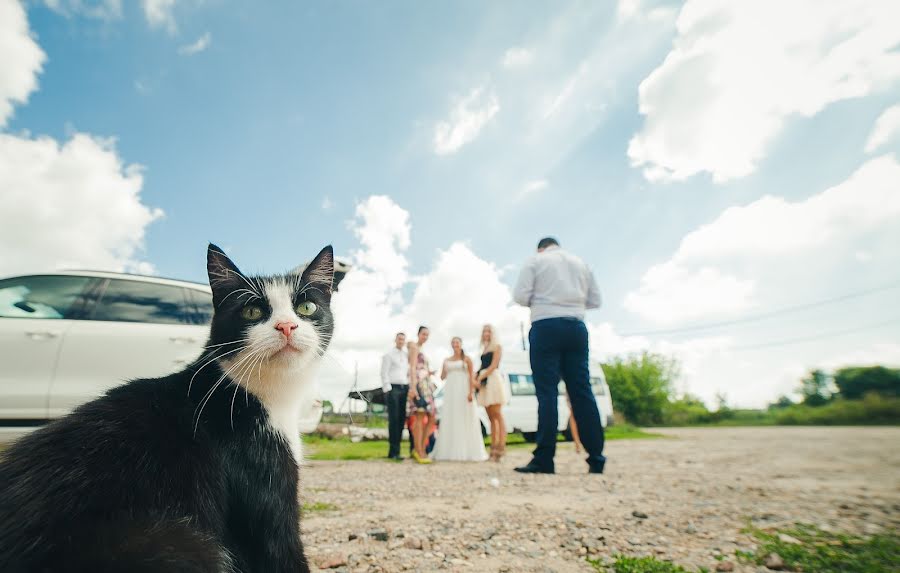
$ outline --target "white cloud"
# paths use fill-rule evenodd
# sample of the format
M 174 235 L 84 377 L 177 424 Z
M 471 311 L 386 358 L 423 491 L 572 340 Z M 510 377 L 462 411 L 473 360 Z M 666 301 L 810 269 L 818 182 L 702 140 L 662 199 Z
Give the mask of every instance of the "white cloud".
M 549 104 L 543 114 L 543 119 L 546 120 L 551 118 L 557 114 L 572 97 L 580 81 L 582 83 L 589 77 L 591 68 L 585 61 L 578 68 L 575 73 L 570 76 L 562 87 Z
M 878 117 L 865 145 L 865 153 L 871 153 L 888 143 L 900 139 L 900 104 L 895 104 L 887 109 Z
M 859 250 L 854 253 L 854 257 L 858 262 L 862 263 L 866 263 L 872 260 L 873 256 L 871 252 L 864 250 Z
M 638 15 L 641 5 L 641 0 L 619 0 L 617 4 L 617 17 L 621 20 L 628 20 Z
M 327 211 L 331 211 L 329 210 L 333 209 L 334 205 L 333 201 L 328 196 L 324 196 L 322 200 L 321 205 L 322 210 Z
M 642 277 L 639 289 L 626 295 L 624 306 L 629 310 L 657 322 L 670 323 L 692 318 L 730 314 L 751 308 L 755 283 L 751 280 L 743 280 L 725 273 L 713 267 L 704 266 L 698 269 L 677 261 L 669 261 L 650 268 Z
M 62 145 L 47 137 L 33 139 L 0 134 L 0 186 L 3 190 L 5 207 L 0 213 L 0 273 L 4 275 L 66 267 L 75 267 L 114 270 L 151 270 L 139 258 L 146 227 L 162 215 L 162 211 L 148 207 L 141 202 L 142 177 L 139 166 L 123 164 L 111 140 L 104 140 L 78 133 Z
M 453 154 L 465 145 L 475 140 L 483 128 L 497 113 L 500 109 L 499 100 L 493 92 L 483 87 L 473 89 L 466 97 L 458 101 L 451 112 L 449 119 L 438 122 L 435 126 L 433 136 L 433 149 L 436 154 L 441 155 Z
M 31 35 L 24 7 L 17 0 L 0 0 L 0 54 L 4 54 L 0 61 L 0 127 L 4 127 L 12 116 L 15 104 L 25 104 L 30 94 L 38 88 L 37 76 L 41 72 L 46 55 Z
M 177 29 L 177 25 L 173 13 L 176 0 L 142 0 L 142 5 L 145 17 L 148 23 L 152 27 L 163 27 L 170 33 L 174 33 Z
M 867 161 L 843 182 L 801 201 L 791 202 L 779 197 L 765 196 L 745 206 L 728 208 L 712 223 L 701 227 L 684 238 L 679 250 L 682 257 L 690 259 L 711 258 L 723 259 L 737 255 L 774 255 L 807 249 L 862 232 L 900 217 L 900 164 L 893 155 L 885 155 Z
M 85 0 L 44 0 L 44 4 L 52 10 L 66 17 L 78 16 L 103 20 L 112 20 L 122 18 L 122 0 L 99 0 L 95 1 Z
M 545 179 L 528 181 L 522 188 L 518 194 L 517 199 L 520 200 L 540 192 L 547 188 L 549 182 Z
M 445 250 L 439 251 L 435 262 L 428 274 L 419 279 L 407 313 L 410 317 L 429 326 L 441 344 L 448 347 L 440 349 L 448 354 L 449 341 L 452 336 L 461 336 L 467 344 L 475 347 L 482 324 L 493 323 L 508 344 L 518 337 L 520 323 L 527 320 L 527 310 L 514 305 L 510 289 L 501 279 L 500 272 L 494 264 L 480 258 L 466 245 L 460 242 L 454 242 Z
M 861 0 L 837 2 L 760 0 L 755 2 L 722 2 L 718 0 L 688 0 L 677 19 L 677 36 L 666 60 L 641 83 L 639 90 L 639 110 L 645 117 L 643 128 L 632 139 L 627 151 L 633 165 L 643 167 L 646 178 L 653 180 L 681 180 L 701 172 L 709 172 L 717 183 L 751 174 L 791 116 L 812 117 L 833 102 L 866 96 L 889 85 L 900 77 L 900 52 L 895 51 L 900 39 L 900 4 L 892 0 Z
M 886 155 L 868 161 L 842 183 L 802 201 L 791 202 L 779 197 L 765 196 L 747 205 L 728 208 L 713 221 L 687 234 L 670 260 L 652 267 L 644 275 L 639 289 L 626 295 L 625 307 L 657 322 L 673 322 L 685 319 L 731 313 L 750 308 L 756 281 L 737 277 L 723 268 L 748 261 L 767 261 L 809 253 L 838 244 L 860 234 L 895 225 L 900 217 L 900 166 L 894 156 Z
M 186 55 L 193 55 L 205 51 L 211 44 L 211 33 L 206 32 L 194 42 L 190 44 L 180 46 L 178 49 L 179 54 Z
M 404 254 L 410 243 L 410 230 L 409 213 L 387 196 L 375 195 L 358 204 L 356 208 L 356 218 L 352 225 L 354 233 L 361 243 L 362 248 L 354 253 L 354 260 L 362 269 L 367 269 L 383 278 L 387 288 L 399 288 L 408 278 L 407 270 L 408 262 Z
M 509 49 L 505 52 L 501 63 L 504 68 L 511 69 L 524 68 L 529 66 L 533 59 L 533 52 L 527 48 L 519 47 L 515 47 Z

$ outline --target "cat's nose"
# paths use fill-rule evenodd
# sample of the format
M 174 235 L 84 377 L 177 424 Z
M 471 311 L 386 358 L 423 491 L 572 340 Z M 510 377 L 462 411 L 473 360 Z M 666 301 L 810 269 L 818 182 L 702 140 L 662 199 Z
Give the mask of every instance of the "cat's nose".
M 275 324 L 275 329 L 280 331 L 288 338 L 290 338 L 292 331 L 299 327 L 295 322 L 280 322 Z

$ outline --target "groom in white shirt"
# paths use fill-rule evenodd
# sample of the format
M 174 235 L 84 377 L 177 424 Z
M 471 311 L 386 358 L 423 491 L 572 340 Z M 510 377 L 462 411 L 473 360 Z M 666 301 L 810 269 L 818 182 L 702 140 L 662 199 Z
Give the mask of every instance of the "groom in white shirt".
M 402 460 L 400 453 L 400 443 L 406 419 L 406 412 L 407 396 L 409 389 L 409 364 L 408 353 L 406 349 L 406 335 L 401 332 L 395 335 L 395 346 L 385 354 L 382 361 L 381 374 L 382 387 L 385 397 L 385 403 L 388 411 L 389 441 L 389 448 L 388 459 Z

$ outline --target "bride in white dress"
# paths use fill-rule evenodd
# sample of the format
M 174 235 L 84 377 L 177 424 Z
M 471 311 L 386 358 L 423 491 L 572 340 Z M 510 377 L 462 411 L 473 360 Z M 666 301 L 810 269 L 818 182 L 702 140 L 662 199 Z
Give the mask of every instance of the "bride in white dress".
M 441 376 L 445 382 L 443 403 L 439 413 L 440 426 L 436 443 L 432 455 L 433 460 L 456 461 L 484 461 L 488 458 L 482 437 L 476 402 L 474 400 L 474 374 L 472 360 L 463 352 L 461 339 L 457 337 L 452 339 L 453 356 L 444 361 Z

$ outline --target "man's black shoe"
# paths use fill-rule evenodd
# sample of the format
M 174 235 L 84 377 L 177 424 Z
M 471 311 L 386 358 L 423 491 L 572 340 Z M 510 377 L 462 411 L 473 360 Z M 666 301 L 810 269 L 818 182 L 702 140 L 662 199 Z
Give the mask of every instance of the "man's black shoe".
M 514 468 L 515 471 L 521 473 L 532 473 L 553 474 L 555 473 L 553 469 L 546 469 L 532 463 L 530 463 L 524 466 Z
M 404 458 L 398 454 L 399 455 L 391 455 L 387 456 L 387 459 L 389 459 L 397 461 L 402 461 L 406 458 Z
M 602 474 L 604 470 L 605 469 L 601 466 L 589 466 L 589 474 Z

